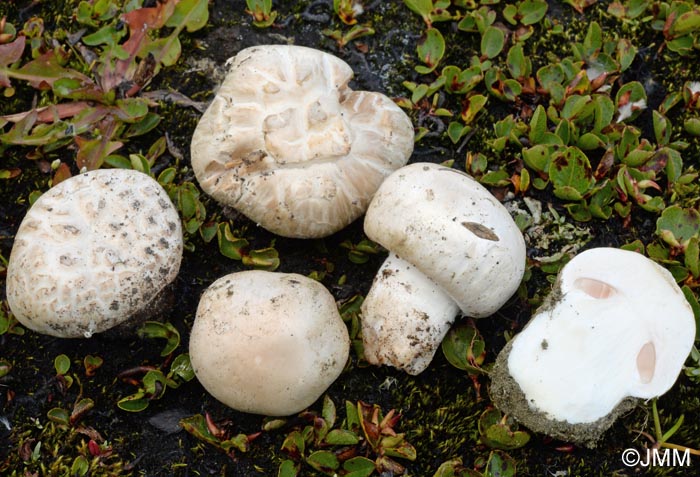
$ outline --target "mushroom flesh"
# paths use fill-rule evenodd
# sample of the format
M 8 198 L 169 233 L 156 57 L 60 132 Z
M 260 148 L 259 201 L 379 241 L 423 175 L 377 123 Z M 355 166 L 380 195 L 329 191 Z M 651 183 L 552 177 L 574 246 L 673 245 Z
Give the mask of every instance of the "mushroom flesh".
M 80 174 L 58 184 L 42 195 L 27 212 L 16 234 L 7 270 L 7 297 L 10 308 L 18 321 L 31 330 L 59 337 L 87 337 L 133 320 L 146 318 L 156 311 L 159 294 L 176 278 L 182 257 L 183 243 L 180 219 L 167 194 L 157 182 L 147 175 L 133 170 L 105 169 Z
M 692 309 L 670 273 L 658 264 L 635 252 L 609 248 L 594 248 L 577 255 L 561 270 L 554 288 L 546 301 L 526 326 L 499 354 L 492 375 L 491 396 L 497 406 L 533 430 L 566 440 L 593 446 L 599 437 L 619 415 L 632 407 L 636 398 L 648 399 L 662 395 L 674 384 L 691 349 L 695 335 L 695 325 Z
M 372 364 L 388 364 L 402 369 L 411 374 L 418 374 L 426 368 L 459 311 L 470 317 L 483 317 L 491 315 L 506 302 L 516 290 L 523 276 L 525 264 L 525 246 L 523 236 L 504 206 L 482 186 L 468 175 L 447 167 L 426 163 L 416 163 L 395 171 L 380 187 L 369 206 L 364 224 L 366 235 L 389 250 L 389 256 L 380 269 L 362 306 L 362 331 L 365 356 Z
M 409 118 L 391 99 L 379 93 L 353 90 L 347 85 L 354 75 L 351 68 L 337 57 L 312 48 L 284 45 L 264 45 L 245 49 L 229 60 L 230 70 L 209 107 L 202 117 L 193 135 L 191 146 L 192 166 L 202 189 L 218 201 L 236 209 L 266 229 L 279 235 L 297 238 L 313 238 L 327 236 L 343 228 L 364 213 L 372 196 L 385 177 L 406 163 L 413 150 L 414 129 Z
M 333 296 L 319 283 L 302 275 L 256 271 L 246 271 L 227 275 L 214 282 L 201 297 L 191 334 L 189 348 L 192 365 L 196 375 L 207 391 L 224 404 L 239 411 L 273 416 L 288 415 L 301 411 L 316 401 L 341 373 L 349 356 L 349 339 L 347 329 L 339 314 Z

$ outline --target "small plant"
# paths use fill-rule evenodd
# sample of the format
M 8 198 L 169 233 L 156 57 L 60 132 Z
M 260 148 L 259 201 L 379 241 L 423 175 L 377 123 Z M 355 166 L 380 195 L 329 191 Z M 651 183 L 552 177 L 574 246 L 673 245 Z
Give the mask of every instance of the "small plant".
M 80 49 L 66 43 L 67 32 L 55 33 L 64 43 L 55 39 L 48 41 L 43 36 L 43 21 L 35 18 L 30 19 L 12 41 L 6 42 L 0 50 L 0 86 L 6 96 L 15 94 L 14 81 L 25 82 L 37 90 L 51 90 L 53 100 L 40 107 L 0 118 L 0 128 L 13 123 L 11 128 L 0 135 L 0 145 L 34 147 L 33 157 L 43 157 L 58 148 L 71 145 L 77 149 L 76 164 L 79 169 L 97 169 L 128 141 L 155 128 L 161 117 L 149 110 L 150 101 L 138 94 L 162 68 L 173 65 L 181 54 L 179 35 L 183 30 L 194 31 L 204 27 L 208 18 L 207 0 L 167 0 L 152 7 L 140 7 L 142 2 L 131 3 L 130 11 L 123 11 L 113 0 L 95 3 L 81 2 L 75 12 L 77 22 L 93 32 L 80 35 Z M 4 23 L 5 34 L 14 36 L 15 29 Z M 161 38 L 158 33 L 166 26 L 171 32 Z M 27 48 L 31 51 L 31 60 L 23 62 Z M 81 51 L 81 57 L 74 56 L 73 51 Z
M 415 448 L 405 440 L 405 435 L 394 431 L 394 427 L 400 418 L 393 410 L 384 415 L 378 405 L 371 405 L 360 401 L 356 404 L 346 401 L 346 418 L 340 427 L 335 427 L 337 418 L 335 405 L 331 399 L 325 396 L 321 414 L 309 411 L 300 414 L 299 418 L 307 424 L 294 430 L 288 434 L 282 446 L 282 451 L 289 457 L 279 466 L 278 477 L 294 477 L 301 474 L 302 463 L 328 476 L 368 477 L 375 474 L 390 473 L 394 475 L 403 475 L 405 468 L 393 459 L 397 458 L 415 460 L 416 456 Z
M 199 440 L 214 446 L 226 453 L 229 457 L 234 458 L 236 451 L 243 452 L 248 452 L 251 442 L 261 434 L 260 432 L 251 435 L 239 434 L 233 435 L 229 421 L 219 426 L 213 421 L 208 413 L 203 416 L 199 414 L 180 420 L 180 426 L 185 430 Z
M 151 401 L 160 399 L 168 388 L 175 389 L 185 382 L 191 381 L 194 377 L 194 373 L 188 354 L 184 353 L 175 356 L 174 352 L 180 345 L 180 335 L 176 328 L 168 323 L 147 322 L 138 330 L 138 335 L 143 338 L 158 338 L 166 340 L 166 344 L 161 352 L 161 356 L 166 357 L 165 361 L 160 367 L 150 366 L 138 366 L 121 372 L 118 377 L 128 383 L 138 387 L 136 392 L 120 399 L 117 404 L 120 409 L 131 412 L 139 412 L 145 410 Z M 165 369 L 169 369 L 166 374 Z
M 442 341 L 441 348 L 443 353 L 452 366 L 467 372 L 475 387 L 478 399 L 480 396 L 480 384 L 478 380 L 478 376 L 488 373 L 482 366 L 484 362 L 486 354 L 486 344 L 483 338 L 472 321 L 463 320 L 463 321 L 453 326 Z
M 657 398 L 652 398 L 652 414 L 654 426 L 654 436 L 644 431 L 637 431 L 649 440 L 654 449 L 664 448 L 675 449 L 681 451 L 686 451 L 693 455 L 700 456 L 700 450 L 687 447 L 687 446 L 675 444 L 668 442 L 671 437 L 677 432 L 682 425 L 684 420 L 684 415 L 680 416 L 669 430 L 665 432 L 662 431 L 660 418 L 657 406 Z
M 348 25 L 355 25 L 357 22 L 357 18 L 363 11 L 363 7 L 360 0 L 333 0 L 333 9 L 336 15 L 340 18 L 342 22 Z
M 278 15 L 278 12 L 272 10 L 272 0 L 246 0 L 247 7 L 246 12 L 252 16 L 253 20 L 253 25 L 260 28 L 266 28 L 273 25 Z
M 442 463 L 433 477 L 514 477 L 516 474 L 516 467 L 514 459 L 507 454 L 497 451 L 492 451 L 484 464 L 478 466 L 479 470 L 468 468 L 463 465 L 461 459 L 455 459 Z
M 513 450 L 524 446 L 530 441 L 530 435 L 524 431 L 518 430 L 518 425 L 510 418 L 506 415 L 504 415 L 497 409 L 493 408 L 489 408 L 482 413 L 479 419 L 478 428 L 481 442 L 491 448 L 505 450 Z
M 19 335 L 19 336 L 23 335 L 25 331 L 23 327 L 19 325 L 19 323 L 9 309 L 9 307 L 6 300 L 2 300 L 0 303 L 0 335 L 8 334 Z

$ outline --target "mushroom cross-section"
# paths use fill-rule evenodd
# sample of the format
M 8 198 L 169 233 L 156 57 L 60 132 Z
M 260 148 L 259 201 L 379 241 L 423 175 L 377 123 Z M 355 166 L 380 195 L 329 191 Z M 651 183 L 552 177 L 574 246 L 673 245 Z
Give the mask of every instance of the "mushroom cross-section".
M 517 288 L 523 276 L 525 265 L 525 244 L 522 234 L 504 206 L 482 186 L 469 176 L 454 169 L 427 163 L 416 163 L 400 169 L 387 178 L 375 195 L 368 209 L 364 224 L 366 235 L 389 250 L 389 256 L 380 269 L 362 306 L 362 332 L 365 356 L 370 363 L 391 365 L 417 375 L 426 368 L 459 311 L 470 317 L 483 317 L 491 315 L 507 301 Z
M 246 271 L 227 275 L 214 282 L 201 297 L 191 334 L 189 349 L 194 372 L 207 391 L 224 404 L 239 411 L 268 415 L 289 415 L 300 411 L 313 404 L 342 372 L 349 354 L 349 336 L 332 296 L 320 283 L 301 275 L 256 271 Z
M 20 323 L 37 332 L 60 337 L 87 337 L 128 321 L 147 318 L 152 313 L 159 294 L 177 275 L 182 257 L 183 241 L 180 220 L 177 211 L 160 185 L 148 175 L 132 170 L 111 169 L 87 172 L 61 182 L 42 195 L 27 212 L 16 235 L 9 261 L 7 275 L 7 299 L 13 313 Z
M 499 354 L 492 375 L 491 396 L 495 404 L 531 429 L 570 441 L 592 445 L 620 414 L 634 405 L 634 398 L 649 399 L 665 393 L 674 384 L 691 349 L 695 335 L 693 311 L 672 276 L 667 270 L 638 253 L 610 248 L 594 248 L 577 255 L 561 270 L 552 293 L 523 330 Z
M 351 90 L 348 85 L 354 73 L 346 63 L 332 55 L 306 47 L 282 45 L 265 45 L 244 49 L 231 59 L 229 72 L 195 130 L 191 144 L 192 167 L 203 190 L 220 202 L 236 209 L 266 229 L 279 235 L 298 238 L 324 237 L 338 231 L 363 214 L 372 196 L 385 177 L 406 163 L 413 150 L 413 127 L 409 118 L 391 99 L 379 93 Z

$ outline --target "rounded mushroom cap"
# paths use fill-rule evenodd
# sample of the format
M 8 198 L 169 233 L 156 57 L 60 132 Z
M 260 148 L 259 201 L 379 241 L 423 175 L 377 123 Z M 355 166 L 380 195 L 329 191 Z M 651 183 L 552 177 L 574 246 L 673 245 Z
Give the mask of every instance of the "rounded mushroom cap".
M 90 171 L 63 181 L 42 195 L 27 212 L 15 237 L 7 272 L 7 297 L 11 310 L 20 323 L 37 332 L 60 337 L 89 337 L 126 321 L 148 308 L 160 291 L 174 279 L 178 273 L 183 249 L 183 242 L 179 215 L 162 187 L 148 175 L 132 170 L 111 169 Z
M 349 354 L 349 336 L 332 296 L 320 283 L 301 275 L 256 271 L 245 271 L 231 274 L 218 279 L 207 289 L 200 300 L 190 338 L 190 355 L 193 368 L 201 384 L 217 399 L 232 408 L 246 412 L 268 415 L 289 415 L 305 409 L 321 396 L 343 370 Z
M 521 388 L 531 406 L 557 419 L 571 423 L 592 422 L 608 414 L 626 397 L 652 398 L 667 392 L 676 380 L 691 349 L 695 335 L 695 324 L 692 309 L 670 273 L 662 267 L 638 253 L 611 248 L 595 248 L 577 255 L 561 270 L 556 287 L 549 300 L 514 340 L 508 359 L 508 371 Z
M 351 90 L 347 85 L 354 73 L 345 62 L 329 54 L 306 47 L 282 45 L 265 45 L 244 49 L 230 60 L 230 70 L 212 103 L 202 117 L 194 133 L 191 145 L 192 166 L 203 190 L 220 202 L 235 208 L 266 229 L 279 235 L 298 238 L 310 238 L 327 236 L 341 229 L 363 214 L 373 194 L 386 176 L 406 163 L 413 149 L 413 126 L 406 114 L 389 98 L 378 93 Z
M 457 170 L 429 163 L 415 163 L 400 169 L 387 178 L 375 195 L 368 209 L 364 224 L 365 234 L 412 265 L 439 285 L 458 305 L 464 314 L 473 317 L 489 316 L 503 305 L 517 289 L 524 273 L 526 255 L 524 239 L 517 226 L 503 205 L 473 178 Z

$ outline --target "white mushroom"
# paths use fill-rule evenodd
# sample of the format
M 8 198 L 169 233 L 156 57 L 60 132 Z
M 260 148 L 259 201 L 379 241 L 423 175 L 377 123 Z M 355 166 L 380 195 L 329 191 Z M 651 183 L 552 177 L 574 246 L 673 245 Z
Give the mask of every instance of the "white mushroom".
M 202 117 L 194 133 L 191 145 L 192 166 L 203 190 L 220 202 L 233 207 L 266 229 L 279 235 L 300 238 L 324 237 L 338 231 L 363 214 L 372 196 L 384 178 L 406 163 L 413 150 L 413 127 L 407 115 L 387 97 L 378 93 L 352 90 L 347 86 L 353 75 L 351 68 L 335 56 L 306 47 L 282 45 L 265 45 L 244 49 L 230 60 L 230 70 L 212 103 Z
M 7 297 L 11 310 L 21 324 L 37 332 L 60 337 L 87 337 L 128 321 L 143 319 L 152 314 L 159 293 L 174 280 L 179 270 L 183 247 L 180 219 L 175 208 L 160 185 L 147 175 L 136 171 L 112 169 L 91 171 L 63 181 L 42 195 L 32 206 L 24 218 L 15 237 L 7 272 Z
M 693 313 L 681 290 L 667 270 L 638 253 L 610 248 L 595 248 L 577 255 L 561 270 L 554 288 L 548 299 L 526 326 L 499 354 L 492 376 L 491 396 L 498 406 L 530 428 L 565 440 L 592 445 L 620 414 L 634 405 L 633 397 L 647 399 L 662 395 L 674 384 L 691 349 L 696 332 Z
M 473 178 L 456 170 L 428 163 L 416 163 L 395 172 L 383 183 L 370 204 L 364 223 L 366 235 L 392 252 L 379 271 L 362 307 L 362 331 L 365 356 L 371 363 L 392 365 L 413 374 L 421 373 L 429 363 L 460 309 L 466 316 L 483 317 L 491 315 L 506 302 L 516 290 L 523 276 L 525 264 L 525 246 L 523 236 L 504 206 Z
M 240 411 L 268 415 L 288 415 L 303 410 L 317 400 L 340 374 L 346 363 L 349 352 L 349 339 L 347 329 L 339 314 L 333 297 L 320 283 L 301 275 L 256 271 L 245 271 L 224 276 L 213 283 L 204 293 L 199 304 L 190 339 L 190 355 L 193 368 L 200 382 L 214 397 L 228 406 Z

